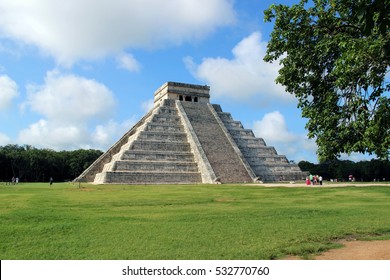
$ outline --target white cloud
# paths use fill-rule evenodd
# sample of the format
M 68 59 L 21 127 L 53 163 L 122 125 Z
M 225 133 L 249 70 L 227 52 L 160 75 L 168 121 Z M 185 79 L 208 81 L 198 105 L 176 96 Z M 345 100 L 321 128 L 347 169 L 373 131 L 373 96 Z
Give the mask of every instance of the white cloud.
M 6 134 L 0 133 L 0 146 L 4 146 L 10 144 L 11 142 L 10 136 L 9 138 Z
M 8 108 L 9 108 L 12 103 L 12 100 L 18 96 L 19 95 L 18 91 L 18 87 L 15 81 L 14 81 L 6 75 L 2 75 L 1 77 L 0 75 L 0 111 L 4 110 Z
M 20 131 L 18 139 L 18 143 L 29 144 L 37 147 L 52 148 L 58 150 L 65 149 L 90 148 L 99 143 L 99 139 L 94 140 L 95 134 L 89 130 L 90 125 L 97 120 L 104 121 L 109 120 L 114 110 L 116 103 L 112 93 L 107 87 L 96 81 L 73 75 L 62 75 L 55 71 L 47 73 L 44 84 L 39 86 L 29 85 L 27 100 L 23 105 L 24 109 L 29 109 L 43 116 L 39 121 Z
M 191 57 L 187 57 L 183 60 L 187 67 L 197 79 L 204 81 L 211 86 L 213 96 L 220 97 L 228 97 L 233 99 L 250 100 L 250 98 L 263 98 L 265 103 L 273 99 L 279 101 L 290 101 L 294 98 L 285 92 L 283 87 L 274 82 L 278 73 L 279 65 L 267 63 L 262 60 L 266 51 L 266 42 L 262 41 L 261 33 L 255 32 L 245 38 L 232 49 L 233 59 L 219 57 L 215 58 L 204 58 L 201 64 L 197 65 Z
M 269 146 L 274 146 L 279 154 L 286 155 L 289 159 L 297 161 L 303 160 L 307 160 L 312 162 L 317 160 L 315 153 L 317 149 L 315 142 L 311 139 L 308 139 L 306 135 L 298 134 L 291 132 L 288 127 L 284 117 L 278 110 L 265 115 L 262 119 L 254 122 L 253 131 L 257 137 L 262 137 Z
M 132 54 L 128 54 L 124 53 L 122 54 L 117 56 L 116 60 L 119 67 L 127 70 L 131 72 L 139 72 L 140 70 L 140 65 L 138 61 L 136 60 Z
M 122 137 L 126 131 L 127 132 L 136 123 L 135 119 L 130 119 L 120 123 L 110 120 L 105 124 L 96 126 L 95 130 L 91 135 L 91 141 L 93 144 L 93 146 L 103 150 L 106 150 Z
M 286 142 L 291 143 L 297 140 L 296 136 L 288 130 L 286 122 L 284 117 L 279 111 L 275 111 L 265 115 L 261 120 L 255 121 L 254 126 L 254 131 L 256 135 L 260 135 L 268 141 L 275 143 L 280 142 Z
M 72 124 L 57 123 L 56 121 L 42 119 L 37 122 L 32 124 L 27 128 L 20 131 L 18 139 L 19 143 L 27 144 L 42 148 L 49 148 L 57 150 L 68 150 L 80 148 L 87 148 L 89 138 L 87 129 L 86 129 L 85 125 L 76 123 Z
M 62 75 L 56 71 L 46 73 L 45 84 L 41 86 L 31 85 L 28 86 L 28 95 L 27 100 L 24 106 L 28 106 L 31 110 L 40 114 L 51 120 L 64 123 L 86 122 L 90 119 L 95 118 L 107 119 L 112 113 L 115 106 L 115 101 L 112 92 L 105 86 L 97 81 L 73 75 Z
M 120 123 L 110 120 L 106 123 L 101 125 L 97 125 L 92 132 L 87 127 L 84 123 L 79 123 L 69 124 L 59 123 L 42 119 L 37 122 L 32 124 L 27 128 L 20 131 L 18 141 L 20 143 L 27 144 L 42 148 L 50 148 L 56 150 L 90 149 L 90 148 L 106 150 L 118 140 L 128 130 L 135 124 L 134 120 L 128 120 Z
M 107 0 L 69 0 L 65 1 L 61 0 L 1 0 L 0 5 L 0 34 L 24 43 L 36 46 L 45 53 L 53 56 L 62 64 L 71 64 L 79 59 L 100 57 L 112 53 L 117 53 L 126 47 L 135 48 L 141 47 L 154 48 L 169 44 L 177 44 L 202 38 L 218 27 L 232 24 L 235 20 L 232 0 L 172 0 L 168 1 L 142 0 L 115 1 Z

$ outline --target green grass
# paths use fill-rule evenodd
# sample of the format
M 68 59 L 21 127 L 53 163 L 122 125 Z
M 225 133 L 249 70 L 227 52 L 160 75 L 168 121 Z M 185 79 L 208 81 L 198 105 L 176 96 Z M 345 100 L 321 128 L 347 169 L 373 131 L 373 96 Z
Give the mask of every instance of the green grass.
M 376 236 L 390 239 L 390 188 L 385 186 L 365 187 L 325 188 L 304 187 L 300 188 L 266 187 L 245 185 L 187 185 L 165 186 L 96 186 L 90 185 L 54 184 L 52 188 L 47 184 L 0 185 L 0 259 L 272 259 L 294 254 L 305 257 L 338 246 L 333 240 L 351 235 L 360 238 Z

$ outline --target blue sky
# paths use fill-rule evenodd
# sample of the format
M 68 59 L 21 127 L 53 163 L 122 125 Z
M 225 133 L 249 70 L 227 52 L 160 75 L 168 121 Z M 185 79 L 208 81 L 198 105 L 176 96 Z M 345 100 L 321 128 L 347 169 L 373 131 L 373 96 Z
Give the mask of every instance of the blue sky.
M 263 22 L 263 11 L 273 3 L 291 4 L 299 1 L 229 0 L 132 0 L 1 0 L 0 5 L 0 146 L 11 144 L 28 144 L 40 148 L 48 148 L 56 150 L 69 150 L 82 148 L 107 149 L 150 109 L 154 91 L 167 81 L 190 83 L 210 86 L 211 102 L 220 104 L 225 112 L 230 112 L 235 120 L 240 120 L 246 128 L 253 129 L 256 135 L 265 139 L 267 145 L 275 146 L 279 154 L 285 154 L 289 160 L 316 162 L 316 146 L 313 140 L 307 140 L 305 127 L 306 121 L 296 107 L 297 101 L 281 87 L 274 82 L 279 66 L 262 61 L 273 24 Z M 359 160 L 362 156 L 352 155 L 351 160 Z

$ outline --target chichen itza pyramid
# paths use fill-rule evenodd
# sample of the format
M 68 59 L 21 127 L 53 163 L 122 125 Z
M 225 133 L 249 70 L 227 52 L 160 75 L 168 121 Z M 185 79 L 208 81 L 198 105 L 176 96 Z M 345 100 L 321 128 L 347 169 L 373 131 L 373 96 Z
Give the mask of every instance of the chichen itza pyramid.
M 230 113 L 223 112 L 220 105 L 210 104 L 209 86 L 204 86 L 172 82 L 167 82 L 154 93 L 154 108 L 137 123 L 118 141 L 79 176 L 75 181 L 102 184 L 110 183 L 121 184 L 218 183 L 236 183 L 265 181 L 292 181 L 303 180 L 306 175 L 296 164 L 291 164 L 284 155 L 278 155 L 274 147 L 268 146 L 262 138 L 255 137 L 252 130 L 244 128 L 240 122 L 233 119 Z

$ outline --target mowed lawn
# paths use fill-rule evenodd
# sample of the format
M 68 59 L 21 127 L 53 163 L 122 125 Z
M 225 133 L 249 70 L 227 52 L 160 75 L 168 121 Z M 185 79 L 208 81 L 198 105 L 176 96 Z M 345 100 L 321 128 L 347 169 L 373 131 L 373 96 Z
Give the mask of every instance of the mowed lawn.
M 251 185 L 179 185 L 171 186 L 161 185 L 131 186 L 114 185 L 62 184 L 31 184 L 25 183 L 14 186 L 0 185 L 0 259 L 119 259 L 124 260 L 133 259 L 275 259 L 290 254 L 305 256 L 338 246 L 333 241 L 338 238 L 353 236 L 358 238 L 377 236 L 390 239 L 390 186 L 328 188 L 314 187 L 287 188 L 283 187 L 266 187 Z

